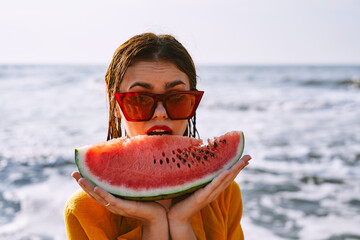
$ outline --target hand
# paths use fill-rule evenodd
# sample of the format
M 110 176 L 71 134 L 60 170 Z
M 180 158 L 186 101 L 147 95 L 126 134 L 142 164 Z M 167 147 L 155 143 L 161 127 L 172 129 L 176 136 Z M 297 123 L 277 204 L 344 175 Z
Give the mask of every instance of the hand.
M 192 238 L 195 239 L 195 236 L 193 232 L 190 224 L 190 220 L 196 213 L 218 197 L 220 193 L 224 191 L 230 184 L 244 167 L 248 165 L 248 163 L 251 159 L 250 155 L 245 155 L 230 169 L 224 171 L 209 184 L 205 187 L 198 190 L 192 194 L 187 198 L 173 205 L 170 209 L 168 213 L 168 217 L 170 232 L 172 239 L 188 239 Z
M 164 207 L 159 204 L 155 202 L 147 202 L 133 201 L 121 199 L 114 196 L 99 187 L 94 187 L 87 179 L 83 178 L 79 172 L 73 172 L 72 176 L 86 193 L 100 204 L 106 207 L 110 211 L 115 214 L 140 220 L 143 226 L 143 239 L 168 239 L 168 225 L 166 211 Z

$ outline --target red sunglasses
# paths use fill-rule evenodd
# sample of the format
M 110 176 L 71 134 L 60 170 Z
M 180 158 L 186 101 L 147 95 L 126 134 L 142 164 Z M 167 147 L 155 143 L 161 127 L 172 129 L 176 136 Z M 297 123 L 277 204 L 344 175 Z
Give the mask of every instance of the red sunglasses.
M 177 120 L 190 119 L 194 115 L 197 108 L 204 92 L 202 91 L 180 91 L 176 92 L 171 92 L 163 94 L 158 94 L 143 92 L 136 92 L 116 93 L 115 96 L 125 117 L 129 121 L 148 121 L 152 118 L 158 103 L 160 100 L 162 102 L 167 114 L 169 118 L 173 120 Z

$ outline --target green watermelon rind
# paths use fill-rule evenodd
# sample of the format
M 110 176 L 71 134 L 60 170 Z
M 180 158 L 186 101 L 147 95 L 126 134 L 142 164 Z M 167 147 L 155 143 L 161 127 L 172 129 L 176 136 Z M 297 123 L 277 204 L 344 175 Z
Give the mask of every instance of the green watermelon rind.
M 135 194 L 123 194 L 127 191 L 120 190 L 118 189 L 122 187 L 113 187 L 110 185 L 104 183 L 95 176 L 90 173 L 86 168 L 87 167 L 82 166 L 80 158 L 84 158 L 84 156 L 88 149 L 92 147 L 91 145 L 86 146 L 76 149 L 75 150 L 75 162 L 82 176 L 85 178 L 95 186 L 98 186 L 102 188 L 115 196 L 131 200 L 150 201 L 173 198 L 186 194 L 191 193 L 205 186 L 211 182 L 214 178 L 221 174 L 224 170 L 228 170 L 238 162 L 242 156 L 245 144 L 245 140 L 244 135 L 242 131 L 239 131 L 241 137 L 236 156 L 222 169 L 214 173 L 208 175 L 196 181 L 196 183 L 192 182 L 177 186 L 178 187 L 167 187 L 173 190 L 171 191 L 165 191 L 161 189 L 156 190 L 157 192 L 161 191 L 161 193 L 150 193 L 151 190 L 144 190 L 145 194 L 138 191 L 134 191 Z

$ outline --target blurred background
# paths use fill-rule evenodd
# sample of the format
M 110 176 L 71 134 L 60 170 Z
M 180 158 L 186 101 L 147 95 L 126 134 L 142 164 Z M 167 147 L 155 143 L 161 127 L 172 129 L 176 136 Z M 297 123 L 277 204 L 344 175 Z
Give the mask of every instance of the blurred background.
M 244 208 L 242 224 L 247 240 L 264 239 L 360 239 L 360 5 L 358 0 L 281 0 L 169 1 L 161 0 L 117 1 L 113 0 L 95 1 L 76 1 L 14 0 L 0 2 L 0 239 L 65 239 L 63 212 L 65 201 L 78 187 L 70 175 L 76 168 L 74 161 L 74 147 L 106 140 L 107 126 L 107 105 L 104 77 L 107 67 L 116 48 L 133 35 L 144 32 L 167 33 L 174 35 L 188 50 L 194 59 L 198 72 L 198 88 L 206 92 L 198 110 L 197 123 L 201 138 L 205 139 L 234 130 L 243 130 L 246 138 L 245 152 L 252 155 L 253 161 L 236 179 L 241 188 Z

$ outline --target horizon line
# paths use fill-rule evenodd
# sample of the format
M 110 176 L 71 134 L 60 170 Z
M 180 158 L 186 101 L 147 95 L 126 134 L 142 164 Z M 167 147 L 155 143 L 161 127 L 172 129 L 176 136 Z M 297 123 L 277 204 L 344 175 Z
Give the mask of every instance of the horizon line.
M 275 66 L 360 66 L 360 62 L 341 62 L 337 63 L 331 62 L 326 62 L 322 63 L 318 62 L 311 62 L 287 63 L 283 62 L 265 63 L 267 62 L 261 63 L 252 63 L 199 63 L 195 64 L 195 67 L 224 67 L 247 66 L 251 67 L 252 66 L 265 66 L 263 67 L 270 66 L 268 67 Z M 50 63 L 46 63 L 36 62 L 32 63 L 28 62 L 29 63 L 23 62 L 24 63 L 17 62 L 19 63 L 10 62 L 8 63 L 4 62 L 0 62 L 0 66 L 100 66 L 105 66 L 105 67 L 109 65 L 109 63 L 70 63 L 72 62 L 64 63 L 58 62 Z

